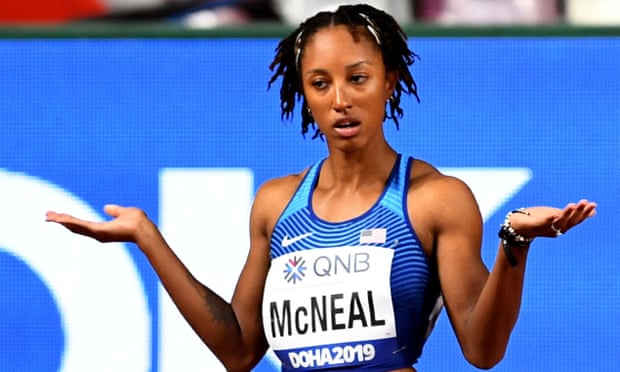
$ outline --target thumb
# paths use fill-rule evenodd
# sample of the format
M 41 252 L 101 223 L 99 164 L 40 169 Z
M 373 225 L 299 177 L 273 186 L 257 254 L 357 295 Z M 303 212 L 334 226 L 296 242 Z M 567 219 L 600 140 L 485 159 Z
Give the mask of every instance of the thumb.
M 114 217 L 118 217 L 125 208 L 122 207 L 118 205 L 112 204 L 108 204 L 104 206 L 104 212 L 108 215 Z

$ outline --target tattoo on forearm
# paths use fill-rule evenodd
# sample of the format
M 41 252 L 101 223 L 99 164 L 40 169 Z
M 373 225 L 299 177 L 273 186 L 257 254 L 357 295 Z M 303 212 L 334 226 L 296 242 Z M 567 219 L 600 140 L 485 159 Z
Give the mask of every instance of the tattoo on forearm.
M 190 279 L 194 282 L 197 288 L 204 300 L 214 321 L 227 327 L 234 326 L 236 325 L 236 317 L 232 309 L 231 305 L 214 292 L 195 279 L 191 273 L 187 273 L 190 275 Z
M 205 288 L 204 300 L 209 309 L 214 321 L 215 321 L 226 326 L 231 326 L 236 324 L 236 318 L 234 313 L 230 305 L 220 297 L 216 294 L 207 288 Z

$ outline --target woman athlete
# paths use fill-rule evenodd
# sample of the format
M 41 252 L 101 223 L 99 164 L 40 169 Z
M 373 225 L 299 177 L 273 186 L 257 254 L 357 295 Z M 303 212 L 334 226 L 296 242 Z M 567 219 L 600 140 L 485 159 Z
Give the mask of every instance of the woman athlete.
M 299 173 L 271 180 L 259 187 L 250 215 L 250 249 L 231 301 L 227 302 L 194 278 L 163 238 L 155 224 L 139 208 L 108 205 L 103 210 L 113 218 L 106 222 L 85 221 L 69 215 L 49 212 L 46 219 L 66 226 L 69 230 L 105 242 L 134 242 L 144 253 L 183 316 L 229 371 L 250 371 L 271 347 L 277 354 L 285 371 L 338 370 L 412 371 L 439 310 L 445 307 L 465 359 L 478 368 L 491 368 L 502 359 L 519 313 L 527 254 L 533 238 L 559 236 L 595 214 L 596 204 L 582 199 L 561 209 L 550 207 L 531 207 L 509 212 L 501 229 L 497 257 L 490 272 L 481 259 L 482 220 L 478 206 L 468 186 L 458 179 L 442 174 L 429 163 L 398 153 L 386 140 L 383 127 L 386 118 L 399 123 L 402 93 L 417 97 L 417 89 L 409 68 L 416 56 L 410 51 L 405 34 L 390 15 L 366 5 L 355 5 L 313 15 L 279 43 L 271 68 L 274 72 L 270 85 L 280 78 L 282 116 L 289 117 L 301 101 L 302 133 L 312 130 L 327 144 L 328 156 Z

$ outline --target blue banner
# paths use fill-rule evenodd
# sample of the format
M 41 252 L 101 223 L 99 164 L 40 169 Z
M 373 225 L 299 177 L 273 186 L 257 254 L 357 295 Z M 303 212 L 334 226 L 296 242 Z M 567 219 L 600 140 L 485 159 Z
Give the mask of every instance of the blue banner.
M 69 212 L 86 218 L 105 219 L 101 207 L 108 202 L 142 207 L 163 230 L 175 250 L 197 277 L 228 299 L 248 249 L 247 214 L 256 188 L 269 178 L 298 172 L 327 154 L 324 142 L 302 138 L 299 114 L 289 123 L 280 120 L 278 88 L 267 91 L 268 69 L 277 39 L 107 40 L 74 39 L 68 40 L 0 40 L 0 366 L 1 371 L 211 371 L 222 367 L 181 320 L 142 254 L 131 244 L 100 244 L 43 222 L 46 210 Z M 497 230 L 506 212 L 517 207 L 537 205 L 563 206 L 584 197 L 599 203 L 599 215 L 558 239 L 538 239 L 530 250 L 521 314 L 504 359 L 494 371 L 615 370 L 620 363 L 620 288 L 617 232 L 620 184 L 620 87 L 620 38 L 486 38 L 413 38 L 410 45 L 421 57 L 412 68 L 419 86 L 421 104 L 409 98 L 399 130 L 386 121 L 388 138 L 397 150 L 428 161 L 470 183 L 486 220 L 482 256 L 490 267 L 497 252 Z M 445 312 L 440 317 L 417 367 L 420 371 L 476 370 L 465 362 Z M 268 355 L 255 370 L 276 371 L 278 366 Z

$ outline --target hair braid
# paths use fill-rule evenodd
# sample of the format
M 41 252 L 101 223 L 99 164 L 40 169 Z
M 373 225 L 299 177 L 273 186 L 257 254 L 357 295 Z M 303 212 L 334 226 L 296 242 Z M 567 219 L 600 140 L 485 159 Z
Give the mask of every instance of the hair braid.
M 269 68 L 274 72 L 268 83 L 269 89 L 278 78 L 282 77 L 282 84 L 280 89 L 281 115 L 282 119 L 292 119 L 296 102 L 301 101 L 302 133 L 305 137 L 311 125 L 315 131 L 312 139 L 321 135 L 315 124 L 314 119 L 307 109 L 308 107 L 304 97 L 302 83 L 299 71 L 301 56 L 307 40 L 319 30 L 330 25 L 346 25 L 350 27 L 353 37 L 357 40 L 360 30 L 377 43 L 381 51 L 387 71 L 397 72 L 398 79 L 392 96 L 389 101 L 389 110 L 386 114 L 386 118 L 392 119 L 398 129 L 399 125 L 398 119 L 404 115 L 400 104 L 403 92 L 414 96 L 419 103 L 417 86 L 409 68 L 419 56 L 409 49 L 405 33 L 392 16 L 369 5 L 362 4 L 341 6 L 334 12 L 321 12 L 303 22 L 293 33 L 281 40 L 276 49 L 276 54 Z

